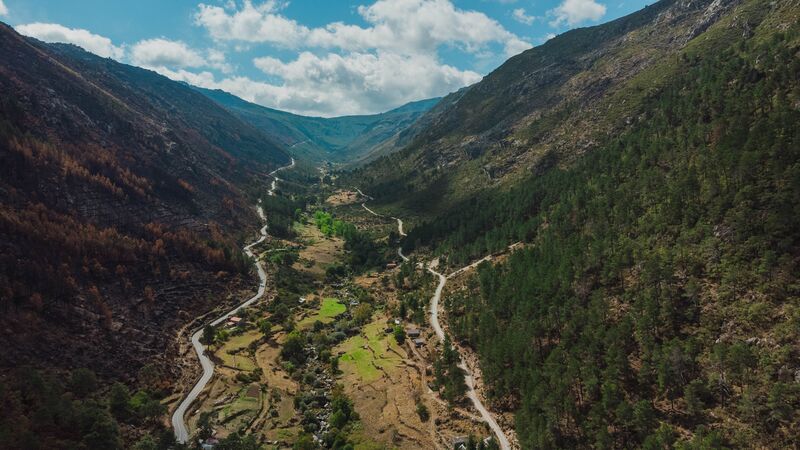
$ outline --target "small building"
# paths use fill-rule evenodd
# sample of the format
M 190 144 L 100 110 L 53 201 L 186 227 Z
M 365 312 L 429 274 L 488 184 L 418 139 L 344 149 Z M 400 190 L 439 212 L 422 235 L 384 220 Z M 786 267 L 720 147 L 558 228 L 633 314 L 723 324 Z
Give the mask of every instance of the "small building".
M 397 267 L 397 263 L 393 261 L 386 264 L 386 269 L 389 270 L 394 269 Z
M 394 319 L 394 324 L 396 325 L 400 325 L 401 322 L 400 319 Z
M 204 441 L 201 445 L 202 450 L 211 450 L 215 448 L 220 442 L 217 438 L 213 437 L 210 437 Z
M 466 450 L 468 443 L 468 437 L 464 436 L 458 436 L 453 439 L 452 444 L 452 448 L 455 450 Z
M 236 316 L 232 316 L 234 317 L 230 317 L 226 323 L 226 327 L 230 328 L 239 327 L 245 326 L 248 323 L 240 317 Z
M 408 337 L 413 338 L 419 338 L 421 333 L 420 332 L 418 329 L 409 329 L 406 334 L 407 334 Z
M 414 345 L 418 348 L 422 347 L 425 345 L 425 341 L 424 340 L 420 338 L 417 338 L 413 340 Z
M 357 306 L 359 305 L 359 301 L 355 299 L 354 299 L 349 302 L 350 307 L 351 306 Z

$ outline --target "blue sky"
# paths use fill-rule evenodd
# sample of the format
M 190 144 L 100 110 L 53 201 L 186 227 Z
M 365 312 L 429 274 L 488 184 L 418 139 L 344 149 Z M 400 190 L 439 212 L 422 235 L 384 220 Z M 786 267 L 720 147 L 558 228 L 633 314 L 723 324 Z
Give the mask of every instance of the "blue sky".
M 475 0 L 147 0 L 0 0 L 0 18 L 22 33 L 50 42 L 72 42 L 100 55 L 154 70 L 172 78 L 205 87 L 223 89 L 262 105 L 308 115 L 328 116 L 382 112 L 410 101 L 439 96 L 475 82 L 511 56 L 570 29 L 602 23 L 638 10 L 648 3 L 641 0 Z

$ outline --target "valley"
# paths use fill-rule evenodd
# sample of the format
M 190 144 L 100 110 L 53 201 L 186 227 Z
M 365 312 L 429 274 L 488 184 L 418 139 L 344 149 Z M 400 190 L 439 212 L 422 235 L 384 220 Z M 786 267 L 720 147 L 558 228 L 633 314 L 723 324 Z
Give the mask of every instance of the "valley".
M 180 443 L 186 443 L 189 435 L 184 421 L 184 417 L 190 405 L 194 402 L 213 376 L 214 364 L 205 354 L 206 349 L 200 341 L 204 331 L 202 327 L 191 335 L 192 346 L 201 364 L 203 374 L 175 410 L 172 416 L 172 425 L 175 432 L 176 440 Z M 263 266 L 256 260 L 256 268 L 259 280 L 258 291 L 254 296 L 223 315 L 210 322 L 209 326 L 214 327 L 226 321 L 241 309 L 246 308 L 263 297 L 265 293 L 267 278 Z M 251 249 L 260 244 L 267 238 L 267 224 L 260 229 L 260 236 L 258 240 L 245 246 L 243 250 L 250 259 L 255 257 Z M 296 164 L 293 158 L 290 164 L 274 170 L 268 175 L 273 178 L 267 196 L 275 196 L 276 184 L 278 180 L 277 175 L 281 170 L 290 169 Z M 257 207 L 258 214 L 262 221 L 267 221 L 262 206 Z
M 599 19 L 570 23 L 566 3 L 530 16 L 532 5 L 475 1 L 499 20 L 447 0 L 374 0 L 347 11 L 335 2 L 306 10 L 308 4 L 261 1 L 200 5 L 182 20 L 196 29 L 180 41 L 156 38 L 116 45 L 99 35 L 43 23 L 0 25 L 0 338 L 0 449 L 159 450 L 373 450 L 672 449 L 683 450 L 800 448 L 800 44 L 799 0 L 661 0 L 600 21 L 607 5 L 590 0 Z M 363 18 L 309 27 L 289 17 L 300 10 L 311 18 L 334 11 Z M 560 29 L 534 46 L 503 27 L 512 21 L 517 29 Z M 448 63 L 467 54 L 481 73 Z M 200 29 L 208 48 L 189 48 Z M 433 23 L 438 14 L 452 14 L 453 22 Z
M 461 359 L 467 390 L 462 398 L 447 401 L 430 387 L 437 382 L 430 372 L 444 339 L 437 315 L 443 284 L 425 275 L 430 266 L 410 260 L 397 247 L 400 263 L 393 261 L 362 274 L 331 276 L 331 269 L 345 261 L 347 242 L 319 223 L 329 220 L 325 213 L 301 214 L 291 228 L 295 235 L 289 239 L 263 238 L 249 246 L 269 268 L 275 264 L 291 264 L 284 273 L 300 283 L 306 282 L 311 291 L 297 290 L 287 308 L 279 310 L 258 294 L 246 303 L 211 322 L 216 337 L 210 348 L 199 342 L 208 332 L 201 328 L 191 336 L 205 373 L 172 414 L 177 441 L 185 443 L 190 434 L 212 444 L 243 432 L 263 443 L 287 449 L 307 439 L 321 444 L 333 425 L 342 429 L 341 436 L 361 448 L 448 448 L 460 439 L 484 440 L 488 448 L 512 449 L 507 433 L 514 434 L 511 428 L 502 431 L 475 391 L 475 381 Z M 330 186 L 304 186 L 297 189 L 325 192 L 327 198 L 317 211 L 329 211 L 335 222 L 351 220 L 377 241 L 383 241 L 383 259 L 395 252 L 388 246 L 396 239 L 386 234 L 405 235 L 402 219 L 381 215 L 367 207 L 368 197 L 360 191 L 335 190 Z M 354 413 L 351 424 L 333 424 L 332 410 L 337 397 L 352 404 Z M 402 295 L 413 295 L 417 300 L 416 322 L 406 319 L 404 310 Z M 302 360 L 286 355 L 287 342 L 303 336 Z M 398 271 L 407 273 L 418 286 L 397 285 Z M 428 330 L 422 313 L 430 309 L 432 329 Z M 284 251 L 293 252 L 286 262 L 276 257 Z M 313 393 L 314 402 L 307 404 L 303 392 Z M 273 180 L 268 197 L 277 191 Z M 397 227 L 393 230 L 386 225 L 392 221 Z M 342 335 L 331 340 L 322 336 Z M 313 410 L 315 419 L 307 414 Z

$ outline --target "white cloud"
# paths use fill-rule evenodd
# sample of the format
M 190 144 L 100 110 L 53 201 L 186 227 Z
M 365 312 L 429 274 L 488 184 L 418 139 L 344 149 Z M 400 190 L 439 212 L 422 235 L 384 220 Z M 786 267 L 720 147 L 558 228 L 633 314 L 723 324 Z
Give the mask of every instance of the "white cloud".
M 296 111 L 314 109 L 316 113 L 324 115 L 337 115 L 364 112 L 379 112 L 409 101 L 441 95 L 479 81 L 481 76 L 475 72 L 459 70 L 451 66 L 442 64 L 434 58 L 426 55 L 401 55 L 394 53 L 353 53 L 346 55 L 330 54 L 320 57 L 309 52 L 303 52 L 293 61 L 286 63 L 271 57 L 255 59 L 254 64 L 266 74 L 279 77 L 284 81 L 279 87 L 283 96 L 277 105 Z
M 565 0 L 560 5 L 549 12 L 554 18 L 550 25 L 556 27 L 565 24 L 573 26 L 585 21 L 597 21 L 606 14 L 606 6 L 593 0 Z
M 443 47 L 458 49 L 482 61 L 499 47 L 507 57 L 530 48 L 531 44 L 507 30 L 495 20 L 480 12 L 459 9 L 449 0 L 379 0 L 356 9 L 366 25 L 358 25 L 335 22 L 319 27 L 307 27 L 283 15 L 284 2 L 272 0 L 260 3 L 246 0 L 239 6 L 228 3 L 225 7 L 201 4 L 195 16 L 196 24 L 205 28 L 214 40 L 248 47 L 261 43 L 298 50 L 298 57 L 288 61 L 270 57 L 255 58 L 254 65 L 268 76 L 269 82 L 262 82 L 243 77 L 232 77 L 211 81 L 199 74 L 174 72 L 170 75 L 191 83 L 192 78 L 204 83 L 203 87 L 222 89 L 259 104 L 299 113 L 325 116 L 379 112 L 410 101 L 442 95 L 478 81 L 482 77 L 474 71 L 459 69 L 441 62 L 437 53 Z
M 143 40 L 137 43 L 131 48 L 130 57 L 133 64 L 145 67 L 161 67 L 184 68 L 200 67 L 206 65 L 205 59 L 198 53 L 190 48 L 184 43 L 180 41 L 172 41 L 160 38 L 154 39 Z
M 216 88 L 216 83 L 214 75 L 211 72 L 205 71 L 195 73 L 184 69 L 179 69 L 175 70 L 164 67 L 153 67 L 151 69 L 158 73 L 176 81 L 182 81 L 199 87 Z
M 100 56 L 121 59 L 125 53 L 124 48 L 113 45 L 112 41 L 108 38 L 95 34 L 83 29 L 72 29 L 58 24 L 46 23 L 30 23 L 32 24 L 19 25 L 15 27 L 18 32 L 24 35 L 36 38 L 46 42 L 50 42 L 69 43 L 77 45 L 87 50 Z
M 522 8 L 513 9 L 512 16 L 515 20 L 519 22 L 527 25 L 531 25 L 535 21 L 536 17 L 527 15 L 526 10 Z
M 501 24 L 481 12 L 459 9 L 449 0 L 378 0 L 356 9 L 364 23 L 356 25 L 337 22 L 318 27 L 309 27 L 284 16 L 285 0 L 276 0 L 235 2 L 228 0 L 209 5 L 200 4 L 194 17 L 195 23 L 205 28 L 216 44 L 209 49 L 193 48 L 183 42 L 161 38 L 145 39 L 126 47 L 114 46 L 111 40 L 84 30 L 72 29 L 55 24 L 32 24 L 19 26 L 20 32 L 51 42 L 72 42 L 103 56 L 108 56 L 154 70 L 172 79 L 212 89 L 222 89 L 256 103 L 302 114 L 328 116 L 381 112 L 410 101 L 444 95 L 480 80 L 481 74 L 443 63 L 438 54 L 443 48 L 456 49 L 471 55 L 476 68 L 493 65 L 498 52 L 510 57 L 531 47 L 530 43 L 504 28 Z M 253 64 L 265 74 L 262 80 L 234 75 L 234 68 L 227 60 L 225 51 L 254 51 L 260 43 L 294 51 L 294 56 L 277 59 L 273 57 L 254 58 Z
M 4 16 L 8 14 L 8 10 L 6 6 L 3 1 L 4 0 L 0 0 L 0 16 Z
M 329 117 L 352 114 L 378 113 L 411 101 L 443 95 L 480 80 L 481 76 L 473 71 L 462 71 L 448 65 L 442 65 L 433 57 L 422 55 L 405 56 L 392 53 L 351 53 L 347 55 L 329 54 L 321 57 L 308 52 L 303 52 L 294 60 L 286 63 L 271 57 L 257 58 L 253 63 L 265 73 L 283 81 L 279 84 L 258 81 L 245 77 L 228 77 L 217 80 L 210 72 L 196 73 L 184 70 L 155 69 L 160 73 L 173 79 L 212 89 L 222 89 L 252 102 L 296 113 Z
M 461 10 L 455 7 L 450 0 L 379 0 L 369 6 L 360 6 L 357 11 L 370 26 L 366 27 L 335 22 L 324 27 L 311 29 L 281 15 L 279 2 L 269 1 L 256 6 L 250 0 L 246 0 L 240 10 L 229 12 L 223 7 L 201 4 L 195 18 L 197 24 L 207 29 L 213 38 L 222 41 L 262 42 L 293 48 L 305 47 L 336 48 L 347 51 L 383 50 L 407 54 L 435 52 L 439 46 L 449 45 L 471 53 L 480 53 L 489 43 L 500 43 L 508 56 L 521 49 L 524 41 L 481 12 Z
M 227 74 L 233 72 L 234 70 L 233 66 L 226 61 L 226 56 L 224 52 L 220 50 L 215 49 L 211 49 L 206 53 L 208 53 L 207 60 L 209 66 Z
M 254 6 L 250 0 L 245 0 L 243 8 L 229 14 L 224 7 L 201 4 L 195 16 L 195 23 L 206 28 L 215 40 L 234 40 L 248 42 L 266 42 L 289 47 L 294 47 L 300 44 L 310 32 L 308 28 L 278 14 L 281 5 L 274 1 L 268 1 L 258 6 Z M 226 9 L 230 9 L 236 5 L 228 4 Z
M 284 62 L 271 57 L 255 59 L 254 64 L 266 74 L 279 77 L 283 83 L 252 97 L 253 101 L 270 103 L 281 109 L 327 116 L 348 114 L 381 112 L 409 101 L 439 96 L 479 81 L 481 76 L 473 71 L 463 71 L 448 65 L 441 64 L 436 58 L 426 55 L 402 55 L 383 51 L 377 54 L 356 52 L 345 55 L 329 54 L 321 57 L 304 51 L 294 61 Z

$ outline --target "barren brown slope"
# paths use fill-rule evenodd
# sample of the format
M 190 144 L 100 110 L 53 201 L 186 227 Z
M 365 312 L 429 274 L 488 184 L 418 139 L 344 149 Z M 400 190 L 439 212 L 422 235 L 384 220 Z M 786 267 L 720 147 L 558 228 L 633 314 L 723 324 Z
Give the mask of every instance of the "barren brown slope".
M 255 229 L 258 221 L 246 193 L 265 173 L 289 161 L 287 154 L 264 134 L 237 119 L 199 93 L 156 74 L 95 56 L 71 46 L 46 44 L 24 38 L 5 25 L 0 25 L 0 311 L 0 341 L 3 345 L 0 367 L 6 368 L 26 363 L 48 367 L 89 367 L 107 376 L 127 377 L 146 361 L 168 352 L 175 328 L 224 298 L 227 292 L 251 267 L 238 255 L 243 232 Z

